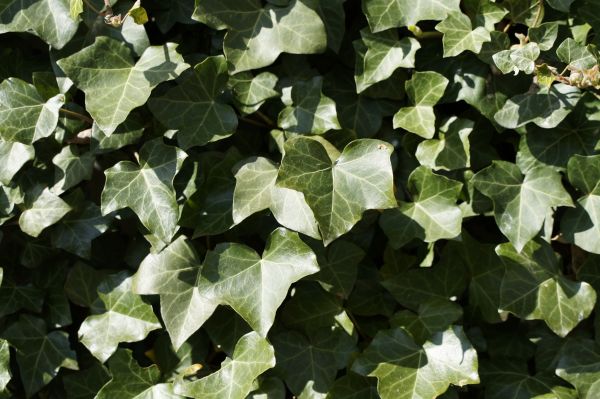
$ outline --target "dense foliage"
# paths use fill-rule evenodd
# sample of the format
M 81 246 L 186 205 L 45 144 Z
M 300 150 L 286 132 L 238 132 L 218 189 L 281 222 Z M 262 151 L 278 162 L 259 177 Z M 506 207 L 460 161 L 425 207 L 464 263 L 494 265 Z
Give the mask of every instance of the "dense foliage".
M 596 308 L 600 279 L 600 17 L 600 0 L 142 0 L 0 0 L 0 398 L 113 399 L 188 398 L 219 399 L 369 399 L 481 398 L 486 399 L 598 399 L 600 395 L 600 310 Z

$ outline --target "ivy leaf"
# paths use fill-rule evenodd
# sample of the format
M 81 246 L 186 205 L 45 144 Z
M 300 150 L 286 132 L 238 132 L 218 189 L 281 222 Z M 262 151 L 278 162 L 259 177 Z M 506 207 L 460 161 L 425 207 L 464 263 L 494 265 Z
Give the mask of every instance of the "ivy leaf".
M 600 387 L 597 383 L 600 373 L 600 353 L 597 343 L 593 341 L 585 339 L 574 339 L 568 341 L 561 351 L 556 371 L 557 375 L 570 383 L 576 388 L 580 398 L 585 399 L 591 399 L 600 394 Z
M 87 317 L 81 325 L 78 333 L 81 341 L 96 358 L 103 362 L 107 360 L 116 350 L 119 342 L 135 342 L 144 339 L 150 331 L 161 327 L 149 304 L 144 303 L 139 296 L 131 292 L 132 280 L 125 271 L 109 276 L 97 287 L 98 297 L 91 305 L 92 315 Z
M 562 42 L 556 51 L 558 58 L 570 67 L 582 70 L 592 68 L 593 66 L 598 64 L 598 60 L 590 50 L 585 46 L 577 42 L 573 38 L 568 38 Z
M 32 200 L 27 204 L 25 209 L 21 214 L 19 218 L 19 225 L 22 231 L 33 237 L 39 236 L 43 230 L 61 220 L 72 209 L 67 203 L 58 196 L 52 193 L 49 189 L 45 188 Z
M 34 86 L 16 78 L 10 78 L 3 81 L 0 85 L 0 138 L 7 142 L 19 142 L 25 144 L 30 144 L 42 138 L 50 136 L 57 126 L 59 109 L 63 106 L 65 100 L 64 95 L 58 94 L 46 101 L 38 92 Z
M 486 28 L 480 26 L 473 29 L 471 22 L 468 16 L 458 11 L 450 11 L 442 22 L 436 25 L 436 29 L 444 34 L 443 39 L 444 57 L 451 57 L 460 54 L 464 51 L 471 51 L 475 53 L 479 53 L 484 42 L 491 42 L 490 34 Z
M 70 347 L 67 333 L 60 331 L 52 331 L 48 333 L 43 320 L 34 316 L 23 314 L 5 330 L 2 336 L 17 350 L 16 355 L 21 377 L 27 396 L 30 397 L 56 377 L 61 367 L 77 371 L 78 367 L 75 353 Z
M 201 263 L 193 247 L 182 237 L 180 237 L 158 254 L 149 254 L 140 265 L 137 273 L 133 276 L 132 285 L 132 292 L 139 294 L 160 294 L 161 314 L 173 345 L 176 350 L 197 330 L 201 327 L 212 314 L 217 306 L 216 302 L 202 296 L 196 286 L 197 277 L 200 272 Z
M 182 75 L 179 84 L 161 97 L 149 99 L 149 107 L 159 121 L 172 129 L 178 129 L 177 138 L 178 142 L 182 148 L 186 149 L 193 146 L 201 145 L 230 136 L 237 129 L 237 117 L 232 107 L 219 100 L 228 80 L 227 66 L 224 56 L 215 56 L 206 59 L 194 67 L 193 72 Z
M 462 185 L 461 183 L 434 173 L 426 167 L 422 166 L 415 169 L 410 175 L 408 181 L 408 188 L 414 202 L 400 202 L 397 208 L 385 211 L 380 220 L 380 224 L 386 234 L 390 238 L 392 247 L 398 248 L 415 237 L 428 242 L 434 242 L 440 239 L 450 239 L 459 235 L 462 221 L 462 213 L 456 204 Z
M 526 93 L 515 96 L 508 100 L 504 105 L 494 116 L 494 120 L 503 127 L 510 129 L 514 129 L 525 125 L 532 122 L 541 127 L 547 129 L 556 127 L 574 108 L 581 96 L 580 90 L 575 87 L 559 83 L 550 87 L 548 92 Z
M 516 165 L 505 161 L 494 161 L 492 165 L 477 173 L 473 178 L 474 187 L 492 200 L 494 204 L 494 216 L 499 228 L 515 247 L 520 252 L 526 244 L 537 235 L 542 227 L 551 208 L 561 206 L 573 206 L 571 198 L 562 186 L 559 174 L 548 167 L 537 167 L 530 170 L 523 176 Z
M 391 28 L 415 25 L 420 21 L 425 20 L 444 20 L 450 11 L 459 11 L 459 0 L 451 0 L 447 1 L 437 0 L 426 0 L 420 1 L 416 4 L 409 0 L 365 0 L 363 3 L 363 9 L 372 31 L 377 32 Z
M 569 12 L 570 7 L 574 0 L 548 0 L 548 4 L 553 8 L 560 11 L 565 12 Z
M 5 389 L 11 378 L 12 378 L 9 366 L 10 358 L 9 345 L 7 341 L 0 339 L 0 393 L 4 392 Z
M 583 196 L 577 200 L 576 208 L 568 210 L 561 222 L 561 229 L 566 239 L 584 250 L 595 253 L 600 253 L 600 239 L 599 235 L 600 227 L 600 188 L 598 183 L 600 182 L 600 156 L 585 156 L 575 155 L 568 161 L 568 174 L 569 180 L 576 188 L 582 192 Z
M 37 313 L 41 312 L 43 303 L 44 295 L 42 290 L 30 284 L 24 285 L 17 285 L 14 281 L 10 281 L 8 278 L 4 277 L 0 289 L 0 298 L 1 302 L 0 311 L 0 316 L 8 315 L 24 309 Z
M 505 272 L 501 287 L 501 309 L 512 312 L 520 317 L 530 319 L 543 319 L 556 335 L 564 337 L 584 319 L 588 317 L 594 307 L 596 299 L 596 294 L 594 290 L 588 283 L 572 281 L 561 275 L 559 271 L 558 260 L 550 245 L 543 241 L 531 241 L 519 252 L 509 243 L 502 244 L 496 247 L 496 252 L 504 264 Z
M 263 72 L 254 76 L 249 72 L 243 72 L 238 74 L 234 75 L 229 78 L 229 82 L 232 88 L 232 91 L 235 97 L 235 103 L 238 109 L 244 114 L 251 114 L 258 110 L 268 99 L 277 97 L 280 95 L 276 87 L 279 78 L 274 74 L 269 72 Z
M 392 327 L 402 327 L 409 332 L 417 343 L 422 343 L 431 337 L 434 333 L 445 330 L 453 323 L 462 317 L 462 308 L 458 305 L 450 301 L 437 299 L 431 299 L 420 304 L 416 314 L 408 310 L 404 310 L 397 313 L 389 320 Z
M 244 399 L 253 389 L 253 381 L 265 371 L 275 366 L 275 357 L 273 348 L 268 341 L 255 332 L 251 332 L 241 337 L 236 346 L 232 358 L 224 361 L 218 371 L 196 381 L 188 382 L 181 377 L 175 380 L 175 393 L 196 398 L 217 399 Z M 224 392 L 224 386 L 228 388 Z
M 528 74 L 532 74 L 535 70 L 535 62 L 538 58 L 540 54 L 540 49 L 536 43 L 528 43 L 523 46 L 515 49 L 501 51 L 493 55 L 493 59 L 497 67 L 504 73 L 506 73 L 522 71 Z
M 326 394 L 334 381 L 338 369 L 345 367 L 355 347 L 354 340 L 339 328 L 335 329 L 323 328 L 308 337 L 294 331 L 285 331 L 274 336 L 273 343 L 276 352 L 276 369 L 283 373 L 284 380 L 294 395 L 299 395 L 312 382 L 312 390 L 316 393 Z
M 230 73 L 237 73 L 270 65 L 276 60 L 281 53 L 302 54 L 311 54 L 323 52 L 327 44 L 327 39 L 325 27 L 319 15 L 309 4 L 306 0 L 291 0 L 287 6 L 279 7 L 270 4 L 263 8 L 260 0 L 245 0 L 241 2 L 234 0 L 198 0 L 193 18 L 217 29 L 228 29 L 223 44 L 225 56 L 230 65 Z
M 70 13 L 70 0 L 29 0 L 25 3 L 14 0 L 4 0 L 0 6 L 0 34 L 8 32 L 30 32 L 36 35 L 56 49 L 61 49 L 72 39 L 77 30 L 79 23 L 71 18 Z
M 421 347 L 416 345 L 410 336 L 401 328 L 379 331 L 368 347 L 356 360 L 352 366 L 353 371 L 362 375 L 376 377 L 378 381 L 377 390 L 382 399 L 399 399 L 420 397 L 425 398 L 436 397 L 445 392 L 451 384 L 459 386 L 479 383 L 479 377 L 477 371 L 477 354 L 467 339 L 461 327 L 454 326 L 442 332 L 437 333 Z
M 61 193 L 78 184 L 83 180 L 90 180 L 92 174 L 95 158 L 90 151 L 80 154 L 76 145 L 70 145 L 65 147 L 52 159 L 52 163 L 57 167 L 55 175 L 56 182 L 54 187 L 57 192 Z
M 336 240 L 327 249 L 325 254 L 325 249 L 321 252 L 317 252 L 318 261 L 321 270 L 316 274 L 311 277 L 318 282 L 324 290 L 335 294 L 344 298 L 348 298 L 354 286 L 357 276 L 359 262 L 365 257 L 365 252 L 358 246 L 348 241 L 340 240 Z
M 83 12 L 83 0 L 69 0 L 69 5 L 70 15 L 72 19 L 76 21 L 81 13 Z
M 536 43 L 540 50 L 545 51 L 550 50 L 553 46 L 556 39 L 558 35 L 558 24 L 555 22 L 547 22 L 535 27 L 529 29 L 528 34 L 530 41 Z
M 120 349 L 107 361 L 111 376 L 111 380 L 102 387 L 98 392 L 95 398 L 100 399 L 122 398 L 125 399 L 150 399 L 154 398 L 175 399 L 181 399 L 183 398 L 173 392 L 173 384 L 167 383 L 159 384 L 160 371 L 156 365 L 145 368 L 140 367 L 137 362 L 132 356 L 132 351 L 125 349 Z
M 389 78 L 397 68 L 413 68 L 415 60 L 415 52 L 422 47 L 417 40 L 413 38 L 403 38 L 399 40 L 397 32 L 390 30 L 379 33 L 371 33 L 367 28 L 360 31 L 362 40 L 354 41 L 355 50 L 357 54 L 355 66 L 355 77 L 357 93 L 360 93 L 376 83 L 381 82 Z
M 435 72 L 427 71 L 429 72 L 415 72 L 410 80 L 407 81 L 405 85 L 407 94 L 414 106 L 405 107 L 400 109 L 394 116 L 393 121 L 394 128 L 402 128 L 423 137 L 428 139 L 432 138 L 435 132 L 435 116 L 433 107 L 442 97 L 449 82 L 445 77 Z
M 102 194 L 102 214 L 106 215 L 117 210 L 127 207 L 131 208 L 138 216 L 143 225 L 154 235 L 165 243 L 170 242 L 178 228 L 179 208 L 176 201 L 173 179 L 180 169 L 184 160 L 187 156 L 185 152 L 175 147 L 165 145 L 160 137 L 145 143 L 139 154 L 139 166 L 129 161 L 122 161 L 105 171 L 106 181 Z
M 70 374 L 64 377 L 63 380 L 68 399 L 93 399 L 101 388 L 109 381 L 110 377 L 108 372 L 104 366 L 98 362 L 94 362 L 90 367 L 75 373 Z
M 476 26 L 483 26 L 491 34 L 494 30 L 494 25 L 502 20 L 508 12 L 503 6 L 490 1 L 491 0 L 464 0 L 464 4 L 466 12 L 471 18 Z
M 365 210 L 391 208 L 396 204 L 393 191 L 391 166 L 389 159 L 393 148 L 387 143 L 379 140 L 365 139 L 355 140 L 348 144 L 337 159 L 331 159 L 323 143 L 310 138 L 296 137 L 285 141 L 285 153 L 279 171 L 277 182 L 279 186 L 302 192 L 318 223 L 325 246 L 351 229 L 360 218 Z
M 380 398 L 377 392 L 375 384 L 371 378 L 364 377 L 353 373 L 348 373 L 348 374 L 336 380 L 332 386 L 326 398 L 329 399 L 339 399 L 343 398 L 348 399 L 378 399 Z
M 435 170 L 452 170 L 470 167 L 470 149 L 469 136 L 473 130 L 474 122 L 469 120 L 450 117 L 439 129 L 439 139 L 434 139 L 426 140 L 420 143 L 415 154 L 421 165 L 426 166 Z
M 153 88 L 162 82 L 174 79 L 184 70 L 189 67 L 175 50 L 178 45 L 171 43 L 161 46 L 148 47 L 143 53 L 138 61 L 134 63 L 131 51 L 124 43 L 108 37 L 101 36 L 96 38 L 95 43 L 72 55 L 57 62 L 59 66 L 66 74 L 86 95 L 86 109 L 101 129 L 107 135 L 112 134 L 121 123 L 123 123 L 132 110 L 146 103 Z
M 248 322 L 250 326 L 262 336 L 266 336 L 274 321 L 276 311 L 285 298 L 292 283 L 319 270 L 315 255 L 309 247 L 301 241 L 297 234 L 281 228 L 271 232 L 261 259 L 254 250 L 243 245 L 230 243 L 218 245 L 214 251 L 208 252 L 200 275 L 197 281 L 198 292 L 214 302 L 229 305 Z
M 308 81 L 299 82 L 292 87 L 291 96 L 291 103 L 287 103 L 285 108 L 278 114 L 278 126 L 290 132 L 304 134 L 322 134 L 332 129 L 340 129 L 341 127 L 338 121 L 335 103 L 332 99 L 322 94 L 322 85 L 323 81 L 322 77 L 318 76 Z
M 234 223 L 238 224 L 251 215 L 265 209 L 270 209 L 277 221 L 282 225 L 292 230 L 299 232 L 320 240 L 320 236 L 314 214 L 307 204 L 302 193 L 291 189 L 275 186 L 278 170 L 277 165 L 265 158 L 259 157 L 249 160 L 239 168 L 235 175 L 236 179 L 236 184 L 234 193 L 232 214 Z
M 0 170 L 0 184 L 9 185 L 14 176 L 26 163 L 34 158 L 35 151 L 33 146 L 16 142 L 12 142 L 0 141 L 0 164 L 4 165 Z

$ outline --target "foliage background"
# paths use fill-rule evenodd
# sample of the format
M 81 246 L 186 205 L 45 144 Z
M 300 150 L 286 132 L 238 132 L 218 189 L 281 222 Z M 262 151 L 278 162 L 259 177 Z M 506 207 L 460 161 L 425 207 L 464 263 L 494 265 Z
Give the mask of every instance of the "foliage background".
M 0 398 L 361 398 L 512 398 L 563 399 L 600 397 L 599 313 L 595 311 L 600 280 L 600 100 L 598 0 L 143 0 L 149 22 L 137 25 L 132 17 L 104 22 L 103 0 L 0 0 Z M 131 1 L 112 2 L 113 16 L 129 12 L 143 22 L 144 13 Z

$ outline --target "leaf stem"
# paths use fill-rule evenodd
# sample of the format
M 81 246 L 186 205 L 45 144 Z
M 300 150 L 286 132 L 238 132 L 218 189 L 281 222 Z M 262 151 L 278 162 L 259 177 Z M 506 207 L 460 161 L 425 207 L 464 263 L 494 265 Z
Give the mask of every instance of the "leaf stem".
M 535 19 L 533 25 L 533 27 L 537 27 L 541 20 L 542 13 L 544 9 L 544 2 L 545 1 L 541 0 L 539 2 L 539 7 L 536 13 Z
M 509 21 L 504 27 L 502 31 L 503 33 L 507 33 L 510 28 L 512 25 L 512 21 Z
M 59 111 L 60 112 L 68 116 L 81 120 L 90 124 L 93 124 L 93 119 L 85 115 L 69 110 L 64 108 L 60 108 Z
M 440 32 L 436 31 L 423 31 L 416 25 L 410 25 L 409 27 L 408 25 L 408 30 L 412 32 L 414 36 L 418 39 L 430 39 L 439 38 L 443 36 L 444 35 Z
M 256 111 L 257 116 L 258 116 L 269 125 L 272 127 L 276 127 L 276 123 L 270 118 L 266 115 L 260 111 Z

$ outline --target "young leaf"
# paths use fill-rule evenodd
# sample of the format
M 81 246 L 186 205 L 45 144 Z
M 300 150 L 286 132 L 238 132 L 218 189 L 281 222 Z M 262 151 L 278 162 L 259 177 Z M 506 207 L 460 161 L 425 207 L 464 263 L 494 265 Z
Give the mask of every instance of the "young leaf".
M 442 22 L 436 25 L 436 30 L 444 33 L 443 38 L 444 57 L 451 57 L 460 54 L 464 51 L 468 50 L 475 53 L 479 53 L 484 42 L 491 42 L 490 34 L 486 28 L 480 26 L 473 29 L 471 22 L 468 16 L 458 11 L 451 11 Z

